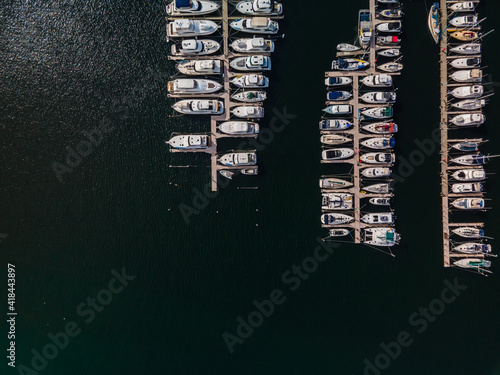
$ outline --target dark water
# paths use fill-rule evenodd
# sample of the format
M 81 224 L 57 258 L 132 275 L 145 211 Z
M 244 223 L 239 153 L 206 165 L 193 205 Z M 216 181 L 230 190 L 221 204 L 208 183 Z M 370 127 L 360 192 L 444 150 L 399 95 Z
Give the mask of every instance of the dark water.
M 286 20 L 280 24 L 286 35 L 273 56 L 272 85 L 266 107 L 268 115 L 262 126 L 268 126 L 274 109 L 297 115 L 259 154 L 260 176 L 234 181 L 186 224 L 177 206 L 189 204 L 210 179 L 206 155 L 171 155 L 163 142 L 172 131 L 208 130 L 208 119 L 171 118 L 170 102 L 166 97 L 166 83 L 174 65 L 167 61 L 168 47 L 164 40 L 164 6 L 163 2 L 27 1 L 5 1 L 1 8 L 0 121 L 1 127 L 0 232 L 10 234 L 1 243 L 2 275 L 8 262 L 16 264 L 17 291 L 16 364 L 32 367 L 32 348 L 40 352 L 51 342 L 46 335 L 63 331 L 66 323 L 73 320 L 81 331 L 40 373 L 63 374 L 363 374 L 365 358 L 372 362 L 381 351 L 380 344 L 395 341 L 402 330 L 409 332 L 413 341 L 381 374 L 500 374 L 499 272 L 487 278 L 442 267 L 440 198 L 438 154 L 433 152 L 396 190 L 395 204 L 402 241 L 394 259 L 365 247 L 343 244 L 293 291 L 281 280 L 284 273 L 313 254 L 320 231 L 318 175 L 333 171 L 320 165 L 317 124 L 324 101 L 323 72 L 329 67 L 336 43 L 353 41 L 358 8 L 367 8 L 367 1 L 285 1 Z M 438 50 L 427 33 L 426 18 L 430 2 L 406 1 L 405 8 L 404 76 L 398 80 L 398 153 L 407 159 L 416 148 L 415 140 L 425 140 L 438 125 Z M 235 335 L 239 316 L 246 318 L 255 308 L 252 301 L 268 299 L 275 288 L 282 291 L 286 299 L 231 355 L 222 337 L 224 331 Z M 468 288 L 419 334 L 408 318 L 442 294 L 445 280 L 455 278 Z M 121 273 L 122 268 L 135 277 L 93 320 L 76 307 L 109 286 L 113 268 Z M 61 183 L 53 170 L 53 162 L 64 163 L 68 147 L 85 149 L 85 134 L 105 123 L 107 132 L 82 161 L 74 160 L 72 171 L 64 170 Z M 490 140 L 483 151 L 498 154 L 500 98 L 495 96 L 486 110 L 489 125 L 479 133 Z M 488 234 L 495 237 L 499 223 L 498 178 L 493 175 L 487 184 L 493 210 L 476 218 L 486 220 Z M 498 87 L 498 43 L 493 35 L 485 39 L 484 61 L 494 90 Z M 499 2 L 483 0 L 480 9 L 486 29 L 499 28 L 494 15 L 500 12 Z M 16 373 L 3 360 L 0 373 Z M 236 148 L 240 142 L 229 141 L 221 147 Z M 491 162 L 491 171 L 500 169 L 497 161 Z M 198 166 L 191 168 L 168 168 L 186 164 Z

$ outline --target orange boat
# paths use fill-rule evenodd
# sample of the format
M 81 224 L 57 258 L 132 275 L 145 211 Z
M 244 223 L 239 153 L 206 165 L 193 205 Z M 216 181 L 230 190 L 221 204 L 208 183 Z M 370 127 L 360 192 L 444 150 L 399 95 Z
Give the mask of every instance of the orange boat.
M 472 41 L 478 38 L 479 36 L 480 35 L 476 32 L 472 31 L 460 30 L 461 31 L 457 31 L 451 34 L 451 37 L 461 41 Z

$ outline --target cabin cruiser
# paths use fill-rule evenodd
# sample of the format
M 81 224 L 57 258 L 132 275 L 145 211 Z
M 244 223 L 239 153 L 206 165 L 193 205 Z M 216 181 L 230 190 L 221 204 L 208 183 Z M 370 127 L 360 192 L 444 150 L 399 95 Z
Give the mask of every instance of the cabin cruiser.
M 218 130 L 222 133 L 232 135 L 242 135 L 259 134 L 259 124 L 254 122 L 242 121 L 227 121 L 222 123 L 218 126 Z
M 187 75 L 217 75 L 221 74 L 222 70 L 222 65 L 220 60 L 183 60 L 176 64 L 176 69 L 181 73 Z
M 345 58 L 347 59 L 342 59 L 334 60 L 333 59 L 331 68 L 334 70 L 351 71 L 367 68 L 369 66 L 369 62 L 363 60 L 351 58 Z
M 342 43 L 337 45 L 337 51 L 346 52 L 350 52 L 357 51 L 361 49 L 361 47 L 351 44 L 346 43 Z
M 376 40 L 376 43 L 383 46 L 388 45 L 388 46 L 395 45 L 399 44 L 401 42 L 401 38 L 398 36 L 393 36 L 387 35 L 389 36 L 378 36 Z
M 390 212 L 386 213 L 373 213 L 367 214 L 361 217 L 361 221 L 368 224 L 385 224 L 385 225 L 394 223 L 394 214 Z
M 360 142 L 361 145 L 372 149 L 386 149 L 393 148 L 395 145 L 395 139 L 391 137 L 375 137 L 373 138 L 369 138 L 364 140 Z
M 172 108 L 178 112 L 185 114 L 200 114 L 198 115 L 207 114 L 212 114 L 210 115 L 220 114 L 224 113 L 224 102 L 216 100 L 196 99 L 189 99 L 185 100 L 181 100 L 172 105 Z
M 484 236 L 484 230 L 472 227 L 462 227 L 454 229 L 451 232 L 462 237 L 467 238 L 473 238 L 477 239 L 485 237 Z
M 395 232 L 395 228 L 383 227 L 377 228 L 364 228 L 364 234 L 363 243 L 368 245 L 384 247 L 391 247 L 399 244 L 401 238 L 399 234 Z
M 385 123 L 381 122 L 377 123 L 373 123 L 366 125 L 362 126 L 362 129 L 369 132 L 379 134 L 392 134 L 397 132 L 398 130 L 397 124 L 390 122 Z
M 325 226 L 337 225 L 346 224 L 351 222 L 355 220 L 354 219 L 353 217 L 348 215 L 337 213 L 327 213 L 329 214 L 325 214 L 321 215 L 321 223 Z
M 456 98 L 463 99 L 472 98 L 476 98 L 482 96 L 484 92 L 483 86 L 479 85 L 475 85 L 473 86 L 462 86 L 454 88 L 450 93 L 450 94 Z
M 282 14 L 283 10 L 282 4 L 272 0 L 253 0 L 249 1 L 242 1 L 236 4 L 236 9 L 241 13 L 249 15 L 272 15 L 274 16 Z
M 482 70 L 478 69 L 474 69 L 470 70 L 464 70 L 455 72 L 450 75 L 450 78 L 457 82 L 466 83 L 472 83 L 481 82 L 482 80 Z
M 210 136 L 201 134 L 197 135 L 198 134 L 190 134 L 186 135 L 180 135 L 174 136 L 165 142 L 173 148 L 191 150 L 206 149 L 210 147 L 211 143 Z
M 325 145 L 334 146 L 352 142 L 352 138 L 347 137 L 342 135 L 334 134 L 323 134 L 320 139 L 321 143 Z
M 329 119 L 327 120 L 322 120 L 319 122 L 319 126 L 320 130 L 345 130 L 351 127 L 352 123 L 347 120 Z
M 390 8 L 392 9 L 385 9 L 381 11 L 380 11 L 379 15 L 382 17 L 386 18 L 393 19 L 401 18 L 404 14 L 402 10 L 395 8 L 397 9 Z
M 478 17 L 474 15 L 467 15 L 465 16 L 459 16 L 455 17 L 448 22 L 453 26 L 458 27 L 463 27 L 467 28 L 476 27 L 478 24 Z
M 481 183 L 455 183 L 457 184 L 452 184 L 451 189 L 453 193 L 473 193 L 482 192 L 484 188 L 483 184 Z
M 266 71 L 271 70 L 271 61 L 270 57 L 266 56 L 258 55 L 254 55 L 252 56 L 238 57 L 230 61 L 230 65 L 233 69 L 241 71 Z
M 468 166 L 482 165 L 486 164 L 489 160 L 490 159 L 486 156 L 479 154 L 475 154 L 477 155 L 465 155 L 454 158 L 451 158 L 449 162 Z
M 168 90 L 171 94 L 180 94 L 184 95 L 201 94 L 208 94 L 216 92 L 223 88 L 221 84 L 212 80 L 204 79 L 187 79 L 178 79 L 171 81 L 169 81 L 167 86 Z
M 472 168 L 470 169 L 462 169 L 455 171 L 452 175 L 452 176 L 455 180 L 462 181 L 466 181 L 470 182 L 477 181 L 482 181 L 486 179 L 486 173 L 484 169 L 482 168 Z
M 391 22 L 387 22 L 381 23 L 376 26 L 377 31 L 382 32 L 401 32 L 402 28 L 402 24 L 401 21 L 395 21 Z
M 478 151 L 479 145 L 484 141 L 481 139 L 477 141 L 465 141 L 453 144 L 451 147 L 460 151 L 469 152 Z
M 350 92 L 346 91 L 329 91 L 331 92 L 327 92 L 327 100 L 330 101 L 343 101 L 351 99 L 352 95 Z
M 321 189 L 330 190 L 349 188 L 353 186 L 351 182 L 336 178 L 326 177 L 319 180 L 319 185 Z
M 485 121 L 485 115 L 479 113 L 475 113 L 473 114 L 463 114 L 454 116 L 450 121 L 453 124 L 457 126 L 478 126 L 484 123 Z
M 348 148 L 339 148 L 335 149 L 328 149 L 323 151 L 322 154 L 322 159 L 326 161 L 330 161 L 337 160 L 347 159 L 353 156 L 354 155 L 354 151 L 352 149 Z
M 234 85 L 241 88 L 267 88 L 269 85 L 269 79 L 261 74 L 250 74 L 248 75 L 244 75 L 238 76 L 232 79 L 231 82 Z
M 231 109 L 231 113 L 235 116 L 241 118 L 263 118 L 264 116 L 264 109 L 263 107 L 255 106 L 239 106 Z
M 386 72 L 398 72 L 402 70 L 404 66 L 403 65 L 403 64 L 395 62 L 390 62 L 388 63 L 387 63 L 377 66 L 377 69 Z
M 215 22 L 207 20 L 198 20 L 182 19 L 178 19 L 171 22 L 167 24 L 167 37 L 188 37 L 195 36 L 208 35 L 214 33 L 220 26 L 215 23 Z
M 457 12 L 467 12 L 474 11 L 475 7 L 475 3 L 471 1 L 464 1 L 449 5 L 449 9 L 452 11 Z
M 348 229 L 342 228 L 337 228 L 333 229 L 330 229 L 329 232 L 329 236 L 332 237 L 340 237 L 348 235 L 350 233 Z
M 480 272 L 484 272 L 486 267 L 487 268 L 491 267 L 491 262 L 483 259 L 475 258 L 466 258 L 453 262 L 454 265 L 463 268 L 470 269 L 474 269 Z
M 252 103 L 264 101 L 267 97 L 267 95 L 265 91 L 261 90 L 253 90 L 249 91 L 244 91 L 233 94 L 231 97 L 234 100 L 242 102 Z
M 467 55 L 471 55 L 480 54 L 481 52 L 481 44 L 479 43 L 465 43 L 452 48 L 450 48 L 450 52 L 452 52 L 458 54 Z
M 481 108 L 485 106 L 487 104 L 486 103 L 485 99 L 467 99 L 456 103 L 453 103 L 452 106 L 459 109 L 466 110 L 476 110 Z
M 363 190 L 374 193 L 379 194 L 388 194 L 390 190 L 390 186 L 389 183 L 378 183 L 380 184 L 375 184 L 363 187 Z
M 460 58 L 452 60 L 451 59 L 450 65 L 455 68 L 458 69 L 463 69 L 472 68 L 480 66 L 481 62 L 481 58 Z
M 369 199 L 369 202 L 374 205 L 383 206 L 390 206 L 390 198 L 388 197 L 374 197 Z
M 233 50 L 240 53 L 270 53 L 274 52 L 275 45 L 273 41 L 269 40 L 259 37 L 253 38 L 242 38 L 234 40 L 230 45 Z
M 229 24 L 234 29 L 238 31 L 257 34 L 277 34 L 279 30 L 279 26 L 278 22 L 274 21 L 269 18 L 259 17 L 253 18 L 243 18 L 237 19 Z
M 471 41 L 475 40 L 479 38 L 479 34 L 478 33 L 474 31 L 461 30 L 450 34 L 451 37 L 456 39 L 460 41 Z
M 228 166 L 238 166 L 257 165 L 257 156 L 255 152 L 233 152 L 235 153 L 230 153 L 222 155 L 217 161 L 221 164 Z
M 331 86 L 339 86 L 350 85 L 352 82 L 352 78 L 348 77 L 330 77 L 325 79 L 325 85 L 330 87 Z
M 367 103 L 376 104 L 394 103 L 396 100 L 396 93 L 394 92 L 385 92 L 379 91 L 381 92 L 369 92 L 364 94 L 359 98 L 362 100 Z
M 399 48 L 386 48 L 384 49 L 379 49 L 376 51 L 377 55 L 387 57 L 396 57 L 400 56 L 401 52 Z
M 366 9 L 361 9 L 358 14 L 358 27 L 359 43 L 363 48 L 367 48 L 370 44 L 371 39 L 373 35 L 372 27 L 373 27 L 370 10 Z
M 185 39 L 178 43 L 172 45 L 171 50 L 171 54 L 174 56 L 197 56 L 208 55 L 214 53 L 220 49 L 220 44 L 215 41 L 207 39 L 202 40 L 190 39 Z
M 352 106 L 350 105 L 331 105 L 333 106 L 329 106 L 323 109 L 323 111 L 332 114 L 348 114 L 352 113 Z
M 453 247 L 453 251 L 469 254 L 487 254 L 491 253 L 491 245 L 487 244 L 483 244 L 479 243 L 470 242 L 468 243 L 460 244 L 460 245 Z
M 371 87 L 387 87 L 392 86 L 393 81 L 391 76 L 386 74 L 379 74 L 377 75 L 371 75 L 363 78 L 361 81 L 364 85 Z
M 366 168 L 361 171 L 362 176 L 369 178 L 381 178 L 389 176 L 392 172 L 393 171 L 389 168 L 376 167 L 374 168 Z
M 485 207 L 485 200 L 481 198 L 458 198 L 451 203 L 453 207 L 463 210 L 483 210 Z
M 176 16 L 203 15 L 211 13 L 219 9 L 220 5 L 212 1 L 200 0 L 174 0 L 166 6 L 166 11 L 168 16 Z
M 345 193 L 323 193 L 322 196 L 322 200 L 321 209 L 325 211 L 330 210 L 351 210 L 353 207 L 353 195 Z
M 395 155 L 391 153 L 380 153 L 370 152 L 372 153 L 367 153 L 360 156 L 360 161 L 371 164 L 390 164 L 395 162 Z
M 386 119 L 392 117 L 393 113 L 393 111 L 392 107 L 374 107 L 376 108 L 361 109 L 361 114 L 368 117 L 378 119 Z

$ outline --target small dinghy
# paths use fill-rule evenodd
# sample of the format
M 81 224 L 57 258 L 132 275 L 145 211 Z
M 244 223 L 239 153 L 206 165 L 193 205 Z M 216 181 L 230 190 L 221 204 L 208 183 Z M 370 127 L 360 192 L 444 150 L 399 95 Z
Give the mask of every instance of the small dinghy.
M 342 179 L 325 177 L 319 180 L 319 185 L 321 189 L 330 190 L 349 188 L 353 186 L 354 185 L 350 182 Z
M 322 160 L 327 161 L 331 161 L 347 159 L 353 156 L 355 154 L 354 153 L 353 149 L 347 148 L 339 148 L 335 149 L 329 149 L 322 151 Z
M 369 138 L 362 141 L 360 143 L 362 146 L 367 147 L 373 149 L 386 149 L 393 148 L 395 145 L 395 139 L 391 137 L 376 137 L 372 138 Z
M 389 57 L 396 57 L 400 56 L 400 52 L 401 53 L 399 48 L 387 48 L 385 49 L 380 49 L 375 52 L 380 56 Z
M 471 111 L 472 110 L 476 110 L 481 108 L 485 106 L 487 104 L 486 103 L 485 99 L 468 99 L 455 103 L 453 103 L 452 106 L 459 109 Z
M 240 18 L 230 23 L 230 27 L 238 31 L 249 33 L 260 34 L 277 34 L 279 30 L 279 26 L 278 22 L 274 21 L 269 18 L 261 17 L 257 17 L 253 18 Z
M 222 65 L 220 60 L 183 60 L 176 64 L 176 69 L 181 73 L 187 75 L 220 75 L 222 72 Z
M 401 238 L 399 234 L 395 232 L 395 228 L 383 227 L 382 228 L 365 228 L 364 231 L 363 243 L 369 245 L 373 246 L 386 247 L 391 247 L 396 245 L 400 243 Z
M 392 19 L 396 19 L 401 18 L 404 14 L 402 10 L 398 9 L 384 9 L 378 14 L 382 17 Z
M 362 126 L 362 129 L 369 132 L 379 134 L 392 134 L 397 132 L 398 130 L 397 124 L 390 122 L 386 123 L 374 123 Z
M 250 168 L 246 169 L 242 169 L 240 170 L 241 174 L 246 175 L 257 175 L 258 173 L 258 168 Z
M 361 114 L 367 117 L 373 118 L 376 119 L 386 119 L 392 117 L 393 113 L 393 108 L 391 107 L 375 107 L 377 108 L 373 108 L 363 109 L 361 110 Z
M 378 197 L 373 197 L 375 198 L 370 198 L 369 201 L 371 204 L 379 206 L 390 206 L 390 198 Z
M 378 69 L 385 72 L 392 72 L 392 73 L 401 71 L 402 69 L 403 71 L 403 64 L 395 62 L 390 62 L 388 63 L 387 63 L 377 66 L 377 70 Z
M 235 153 L 230 153 L 222 155 L 217 161 L 221 164 L 232 167 L 235 166 L 257 165 L 257 156 L 255 152 L 233 152 Z
M 330 101 L 343 101 L 351 99 L 352 95 L 350 92 L 346 91 L 329 91 L 331 92 L 327 92 L 327 100 Z
M 464 258 L 466 259 L 461 259 L 452 263 L 456 266 L 457 266 L 461 268 L 472 269 L 476 270 L 479 272 L 483 272 L 487 271 L 484 269 L 492 267 L 491 266 L 491 262 L 482 259 L 474 258 Z
M 270 53 L 274 52 L 275 45 L 273 41 L 269 40 L 259 37 L 253 38 L 240 38 L 235 40 L 230 44 L 231 48 L 237 52 L 242 53 Z
M 454 88 L 450 93 L 450 94 L 456 98 L 461 99 L 473 98 L 477 98 L 483 95 L 484 91 L 483 86 L 479 85 L 475 85 L 473 86 L 462 86 Z
M 266 71 L 271 70 L 271 61 L 270 57 L 261 55 L 254 55 L 252 56 L 248 56 L 240 57 L 233 59 L 230 63 L 230 67 L 235 70 L 242 71 Z
M 166 11 L 168 16 L 191 16 L 203 15 L 211 13 L 219 9 L 220 5 L 212 1 L 200 0 L 174 0 L 166 6 Z
M 467 152 L 471 152 L 478 151 L 479 146 L 482 142 L 483 143 L 482 139 L 479 141 L 466 141 L 453 144 L 451 147 L 457 150 Z
M 264 101 L 267 97 L 267 95 L 265 91 L 259 90 L 254 90 L 252 91 L 245 91 L 233 94 L 231 97 L 234 100 L 242 102 L 246 102 L 251 103 Z
M 219 173 L 224 177 L 228 179 L 232 179 L 232 178 L 234 174 L 234 172 L 226 170 L 220 170 Z
M 241 13 L 249 15 L 269 15 L 276 16 L 282 14 L 283 10 L 282 4 L 272 0 L 253 0 L 249 1 L 242 1 L 236 4 L 236 9 Z
M 479 43 L 465 43 L 467 44 L 462 44 L 458 46 L 451 48 L 450 47 L 450 52 L 463 55 L 469 55 L 480 54 L 481 52 L 481 44 Z
M 169 82 L 168 81 L 167 88 L 170 94 L 176 94 L 188 95 L 197 94 L 207 94 L 216 92 L 220 90 L 223 86 L 219 83 L 212 80 L 202 79 L 177 79 Z
M 462 165 L 471 166 L 483 165 L 488 163 L 489 159 L 488 157 L 480 154 L 475 154 L 477 155 L 463 155 L 455 158 L 451 158 L 449 162 Z
M 491 253 L 491 245 L 487 244 L 476 243 L 470 242 L 471 243 L 466 243 L 453 247 L 453 251 L 469 254 L 487 254 Z
M 394 214 L 390 212 L 386 213 L 373 213 L 367 214 L 361 217 L 361 221 L 368 224 L 385 224 L 385 225 L 394 223 Z
M 267 88 L 269 85 L 269 79 L 261 74 L 250 74 L 248 75 L 244 75 L 238 76 L 232 79 L 231 82 L 234 85 L 241 88 Z
M 231 109 L 231 113 L 235 116 L 241 118 L 263 118 L 264 116 L 264 109 L 263 107 L 253 106 L 239 106 Z
M 352 106 L 348 105 L 331 105 L 333 106 L 329 106 L 323 109 L 324 112 L 332 114 L 341 114 L 339 115 L 346 114 L 351 114 L 352 112 Z
M 344 130 L 348 129 L 352 126 L 351 122 L 347 120 L 329 119 L 327 120 L 322 120 L 319 122 L 319 126 L 320 130 L 334 131 L 339 130 Z
M 336 86 L 341 86 L 350 85 L 352 82 L 352 78 L 348 77 L 330 77 L 325 79 L 325 85 L 329 87 Z
M 242 135 L 259 134 L 259 124 L 254 122 L 240 121 L 227 121 L 219 124 L 218 130 L 222 133 L 232 135 Z
M 387 22 L 381 23 L 376 26 L 376 29 L 380 32 L 401 32 L 402 28 L 402 24 L 401 21 L 396 21 L 392 22 Z
M 464 193 L 473 193 L 482 192 L 484 188 L 483 184 L 481 183 L 459 183 L 455 184 L 452 184 L 452 189 L 451 189 L 453 193 L 461 194 Z
M 484 123 L 486 118 L 484 114 L 463 114 L 454 116 L 450 121 L 453 124 L 457 126 L 478 126 Z
M 450 34 L 451 37 L 460 41 L 472 41 L 478 39 L 479 35 L 477 32 L 471 31 L 461 30 Z
M 198 20 L 182 19 L 178 19 L 171 22 L 167 26 L 167 37 L 171 38 L 176 37 L 187 37 L 207 35 L 214 33 L 221 27 L 214 22 L 207 20 Z
M 371 87 L 388 87 L 392 86 L 393 81 L 391 76 L 386 74 L 379 74 L 377 75 L 371 75 L 363 78 L 361 81 L 364 85 Z
M 459 228 L 453 229 L 452 232 L 453 233 L 464 238 L 472 238 L 476 239 L 483 238 L 484 236 L 484 230 L 472 227 L 461 227 Z
M 353 217 L 348 215 L 337 213 L 327 213 L 329 214 L 325 214 L 321 215 L 321 223 L 326 226 L 347 224 L 355 220 L 354 219 Z
M 369 178 L 381 178 L 389 176 L 392 172 L 393 171 L 389 168 L 376 167 L 374 168 L 366 168 L 361 171 L 362 176 Z
M 216 100 L 201 100 L 195 99 L 191 100 L 190 99 L 186 100 L 181 100 L 172 105 L 173 109 L 180 113 L 186 114 L 199 115 L 207 115 L 205 114 L 215 115 L 224 113 L 224 102 Z
M 470 28 L 475 27 L 478 25 L 478 17 L 474 15 L 468 15 L 464 16 L 461 16 L 455 17 L 448 22 L 453 26 L 458 27 Z
M 401 38 L 398 36 L 378 36 L 376 40 L 377 44 L 380 45 L 388 45 L 388 46 L 392 45 L 396 45 L 400 43 L 401 42 Z
M 389 183 L 379 183 L 381 184 L 368 185 L 370 186 L 363 187 L 363 190 L 374 193 L 381 194 L 385 194 L 389 193 L 390 189 Z
M 450 78 L 457 82 L 464 83 L 472 83 L 481 82 L 482 80 L 482 70 L 478 69 L 474 69 L 470 70 L 464 70 L 455 72 L 450 75 Z
M 379 104 L 392 103 L 396 102 L 396 93 L 394 92 L 369 92 L 364 94 L 359 98 L 362 100 L 367 103 L 374 104 Z
M 358 51 L 362 48 L 355 45 L 346 43 L 342 43 L 337 45 L 337 51 L 346 52 Z
M 345 193 L 327 193 L 322 195 L 322 202 L 321 209 L 325 211 L 330 210 L 351 210 L 353 207 L 353 195 Z
M 485 207 L 485 200 L 481 198 L 458 198 L 451 203 L 453 207 L 454 207 L 461 210 L 483 210 Z
M 481 62 L 481 58 L 460 58 L 452 60 L 451 59 L 450 65 L 455 68 L 458 69 L 463 69 L 472 68 L 480 66 Z
M 391 164 L 395 162 L 395 155 L 391 153 L 380 153 L 370 152 L 372 153 L 367 153 L 360 156 L 360 161 L 365 163 L 372 164 Z
M 211 145 L 211 140 L 210 136 L 203 134 L 188 134 L 186 135 L 179 135 L 173 136 L 170 140 L 166 141 L 166 144 L 170 145 L 172 148 L 188 150 L 200 150 L 209 148 Z
M 474 182 L 475 181 L 484 181 L 486 178 L 486 173 L 484 169 L 482 168 L 476 168 L 472 169 L 462 169 L 455 171 L 452 175 L 452 176 L 455 180 L 462 181 Z
M 348 235 L 350 233 L 348 229 L 340 228 L 336 229 L 330 229 L 329 232 L 329 236 L 332 237 L 340 237 Z
M 207 39 L 202 40 L 188 39 L 172 45 L 171 50 L 171 54 L 175 56 L 199 56 L 212 54 L 220 49 L 220 44 L 215 41 Z
M 352 139 L 348 137 L 340 135 L 334 134 L 324 134 L 326 135 L 322 135 L 320 140 L 322 144 L 331 146 L 344 144 L 347 143 L 352 142 Z
M 475 3 L 471 1 L 462 1 L 448 6 L 449 9 L 454 12 L 467 12 L 474 11 L 475 7 Z
M 363 60 L 350 58 L 346 58 L 348 59 L 343 59 L 333 60 L 332 63 L 332 70 L 351 71 L 353 71 L 366 68 L 369 66 L 369 62 Z

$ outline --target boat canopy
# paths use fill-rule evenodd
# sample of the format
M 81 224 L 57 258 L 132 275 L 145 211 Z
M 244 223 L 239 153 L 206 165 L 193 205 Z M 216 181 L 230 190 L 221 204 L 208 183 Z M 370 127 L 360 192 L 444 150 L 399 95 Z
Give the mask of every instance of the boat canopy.
M 189 79 L 185 79 L 183 80 L 179 80 L 178 83 L 178 88 L 181 89 L 192 89 L 196 87 L 196 81 L 194 80 Z
M 252 26 L 255 27 L 263 27 L 267 26 L 269 22 L 268 18 L 264 17 L 256 17 L 252 19 Z
M 176 0 L 175 2 L 175 6 L 178 8 L 190 8 L 192 5 L 192 1 L 190 0 Z

